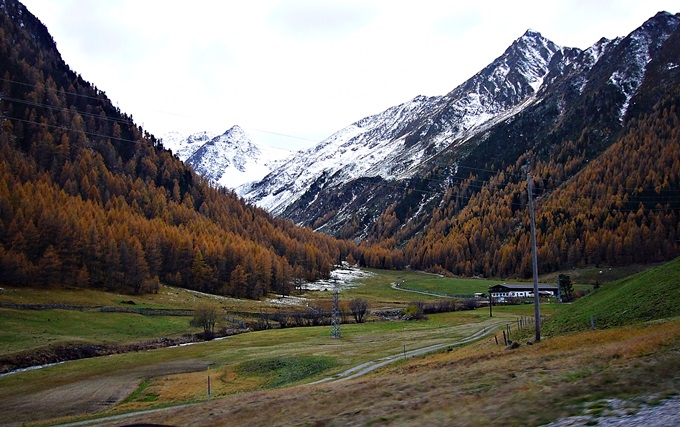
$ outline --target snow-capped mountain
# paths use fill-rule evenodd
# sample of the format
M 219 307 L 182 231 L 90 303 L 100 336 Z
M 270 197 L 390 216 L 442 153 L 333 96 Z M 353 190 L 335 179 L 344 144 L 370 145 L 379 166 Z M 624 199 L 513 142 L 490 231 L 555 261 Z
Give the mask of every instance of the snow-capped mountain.
M 203 131 L 192 134 L 186 137 L 177 132 L 171 132 L 167 134 L 162 138 L 164 147 L 170 149 L 180 160 L 185 161 L 204 144 L 215 138 L 215 134 Z
M 452 144 L 463 144 L 469 137 L 514 114 L 536 99 L 535 94 L 548 70 L 550 59 L 560 48 L 534 31 L 528 31 L 512 44 L 503 55 L 462 85 L 445 96 L 433 97 L 420 96 L 373 116 L 365 118 L 337 132 L 317 145 L 291 160 L 263 180 L 239 191 L 245 197 L 276 214 L 281 214 L 324 176 L 324 186 L 347 182 L 360 177 L 380 177 L 384 179 L 403 180 L 411 177 L 416 170 L 415 166 Z
M 335 133 L 316 146 L 298 154 L 260 181 L 243 186 L 237 191 L 245 198 L 277 214 L 328 233 L 344 237 L 364 237 L 390 205 L 401 221 L 420 217 L 423 222 L 450 186 L 467 178 L 475 168 L 487 171 L 510 164 L 529 151 L 539 151 L 549 143 L 559 144 L 578 139 L 585 128 L 598 134 L 589 149 L 594 156 L 612 142 L 614 135 L 622 130 L 627 118 L 645 100 L 639 92 L 645 83 L 649 66 L 663 50 L 673 52 L 666 42 L 679 29 L 680 15 L 660 12 L 626 37 L 613 40 L 602 39 L 586 50 L 558 46 L 531 29 L 513 43 L 503 54 L 474 76 L 444 96 L 426 97 L 421 96 L 354 123 Z M 678 65 L 674 62 L 658 72 L 672 72 Z
M 290 151 L 255 144 L 239 126 L 234 126 L 221 135 L 216 135 L 205 132 L 195 133 L 185 138 L 176 132 L 169 133 L 163 139 L 164 146 L 176 153 L 179 158 L 192 166 L 198 173 L 217 185 L 233 189 L 252 181 L 258 181 L 268 174 L 280 163 L 292 155 Z

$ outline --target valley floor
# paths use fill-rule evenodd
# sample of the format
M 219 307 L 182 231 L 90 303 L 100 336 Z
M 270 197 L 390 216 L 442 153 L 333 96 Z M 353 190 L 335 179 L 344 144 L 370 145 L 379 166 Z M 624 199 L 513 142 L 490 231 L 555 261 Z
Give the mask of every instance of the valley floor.
M 649 426 L 649 417 L 664 416 L 668 426 L 680 424 L 680 415 L 672 410 L 678 403 L 677 394 L 680 389 L 680 318 L 615 329 L 582 332 L 543 340 L 531 346 L 524 345 L 513 351 L 495 345 L 492 337 L 467 346 L 421 358 L 414 358 L 354 380 L 244 393 L 209 402 L 145 414 L 98 425 L 118 426 L 139 423 L 152 423 L 165 425 L 224 426 L 257 425 L 282 426 L 354 426 L 377 425 L 399 426 L 542 425 L 561 419 L 555 426 L 593 424 L 597 422 L 631 425 L 641 419 Z M 619 418 L 604 418 L 613 415 Z

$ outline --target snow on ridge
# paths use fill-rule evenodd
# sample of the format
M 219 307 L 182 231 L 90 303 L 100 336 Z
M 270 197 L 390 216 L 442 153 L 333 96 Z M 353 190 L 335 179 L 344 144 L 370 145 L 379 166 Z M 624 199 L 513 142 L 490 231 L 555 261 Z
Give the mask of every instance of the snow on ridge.
M 261 180 L 282 160 L 292 155 L 291 151 L 264 146 L 254 143 L 246 133 L 237 124 L 219 136 L 206 131 L 194 133 L 186 137 L 176 132 L 170 132 L 163 137 L 163 145 L 174 153 L 183 161 L 189 164 L 201 175 L 214 184 L 233 189 L 247 183 Z
M 667 12 L 659 12 L 656 16 L 650 19 L 624 39 L 630 43 L 632 54 L 627 58 L 620 68 L 610 76 L 609 82 L 620 90 L 626 98 L 619 112 L 619 120 L 623 122 L 632 98 L 638 90 L 645 76 L 647 65 L 651 60 L 653 52 L 661 46 L 680 25 L 680 14 L 674 15 Z
M 316 146 L 300 152 L 266 178 L 260 186 L 243 186 L 238 189 L 239 194 L 256 203 L 261 207 L 275 214 L 282 213 L 284 209 L 307 191 L 322 176 L 331 176 L 344 182 L 363 176 L 382 176 L 389 179 L 390 173 L 377 165 L 400 150 L 403 144 L 395 142 L 394 135 L 402 131 L 405 126 L 420 115 L 421 110 L 428 109 L 432 103 L 442 98 L 418 96 L 411 100 L 375 115 L 364 118 L 334 133 Z
M 527 98 L 533 99 L 548 71 L 548 63 L 559 47 L 536 32 L 528 31 L 524 36 L 514 42 L 501 57 L 467 81 L 444 96 L 429 97 L 421 96 L 362 119 L 342 129 L 289 161 L 271 174 L 261 183 L 240 188 L 239 194 L 274 214 L 280 214 L 314 185 L 341 185 L 357 178 L 379 176 L 385 179 L 404 179 L 416 172 L 415 166 L 427 157 L 456 141 L 467 140 L 479 129 L 497 122 L 496 118 L 516 113 L 519 105 L 527 107 Z M 432 135 L 431 129 L 438 130 Z

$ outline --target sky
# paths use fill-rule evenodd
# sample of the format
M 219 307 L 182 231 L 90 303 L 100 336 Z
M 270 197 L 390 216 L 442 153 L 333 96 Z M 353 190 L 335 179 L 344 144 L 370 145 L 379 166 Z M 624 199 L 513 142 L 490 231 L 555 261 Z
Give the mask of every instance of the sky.
M 186 135 L 203 130 L 219 134 L 239 124 L 256 143 L 294 150 L 309 147 L 354 122 L 421 95 L 434 96 L 448 93 L 501 55 L 508 46 L 528 29 L 537 31 L 558 45 L 585 49 L 603 37 L 612 38 L 627 35 L 659 11 L 680 12 L 678 0 L 496 0 L 474 1 L 421 0 L 256 0 L 21 0 L 47 27 L 67 65 L 105 93 L 124 112 L 132 115 L 136 123 L 159 138 L 172 131 Z

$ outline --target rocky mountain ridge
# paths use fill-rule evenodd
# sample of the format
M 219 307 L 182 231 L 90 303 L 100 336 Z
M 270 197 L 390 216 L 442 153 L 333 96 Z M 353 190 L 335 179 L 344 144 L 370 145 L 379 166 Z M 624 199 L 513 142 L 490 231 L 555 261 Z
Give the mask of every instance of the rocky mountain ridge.
M 286 209 L 313 187 L 333 187 L 355 179 L 371 177 L 394 180 L 408 179 L 416 172 L 415 166 L 453 144 L 463 144 L 469 137 L 503 119 L 512 116 L 526 106 L 547 72 L 550 59 L 560 48 L 536 32 L 528 31 L 513 43 L 502 56 L 472 78 L 445 96 L 431 97 L 420 96 L 373 116 L 367 117 L 337 132 L 314 147 L 302 152 L 260 182 L 238 189 L 241 195 L 276 214 L 284 214 Z
M 262 179 L 293 153 L 288 151 L 257 144 L 236 124 L 221 135 L 216 135 L 206 131 L 195 133 L 185 137 L 177 132 L 171 132 L 163 138 L 163 145 L 177 155 L 179 159 L 191 165 L 197 173 L 208 179 L 213 184 L 232 189 L 253 181 L 258 181 Z

